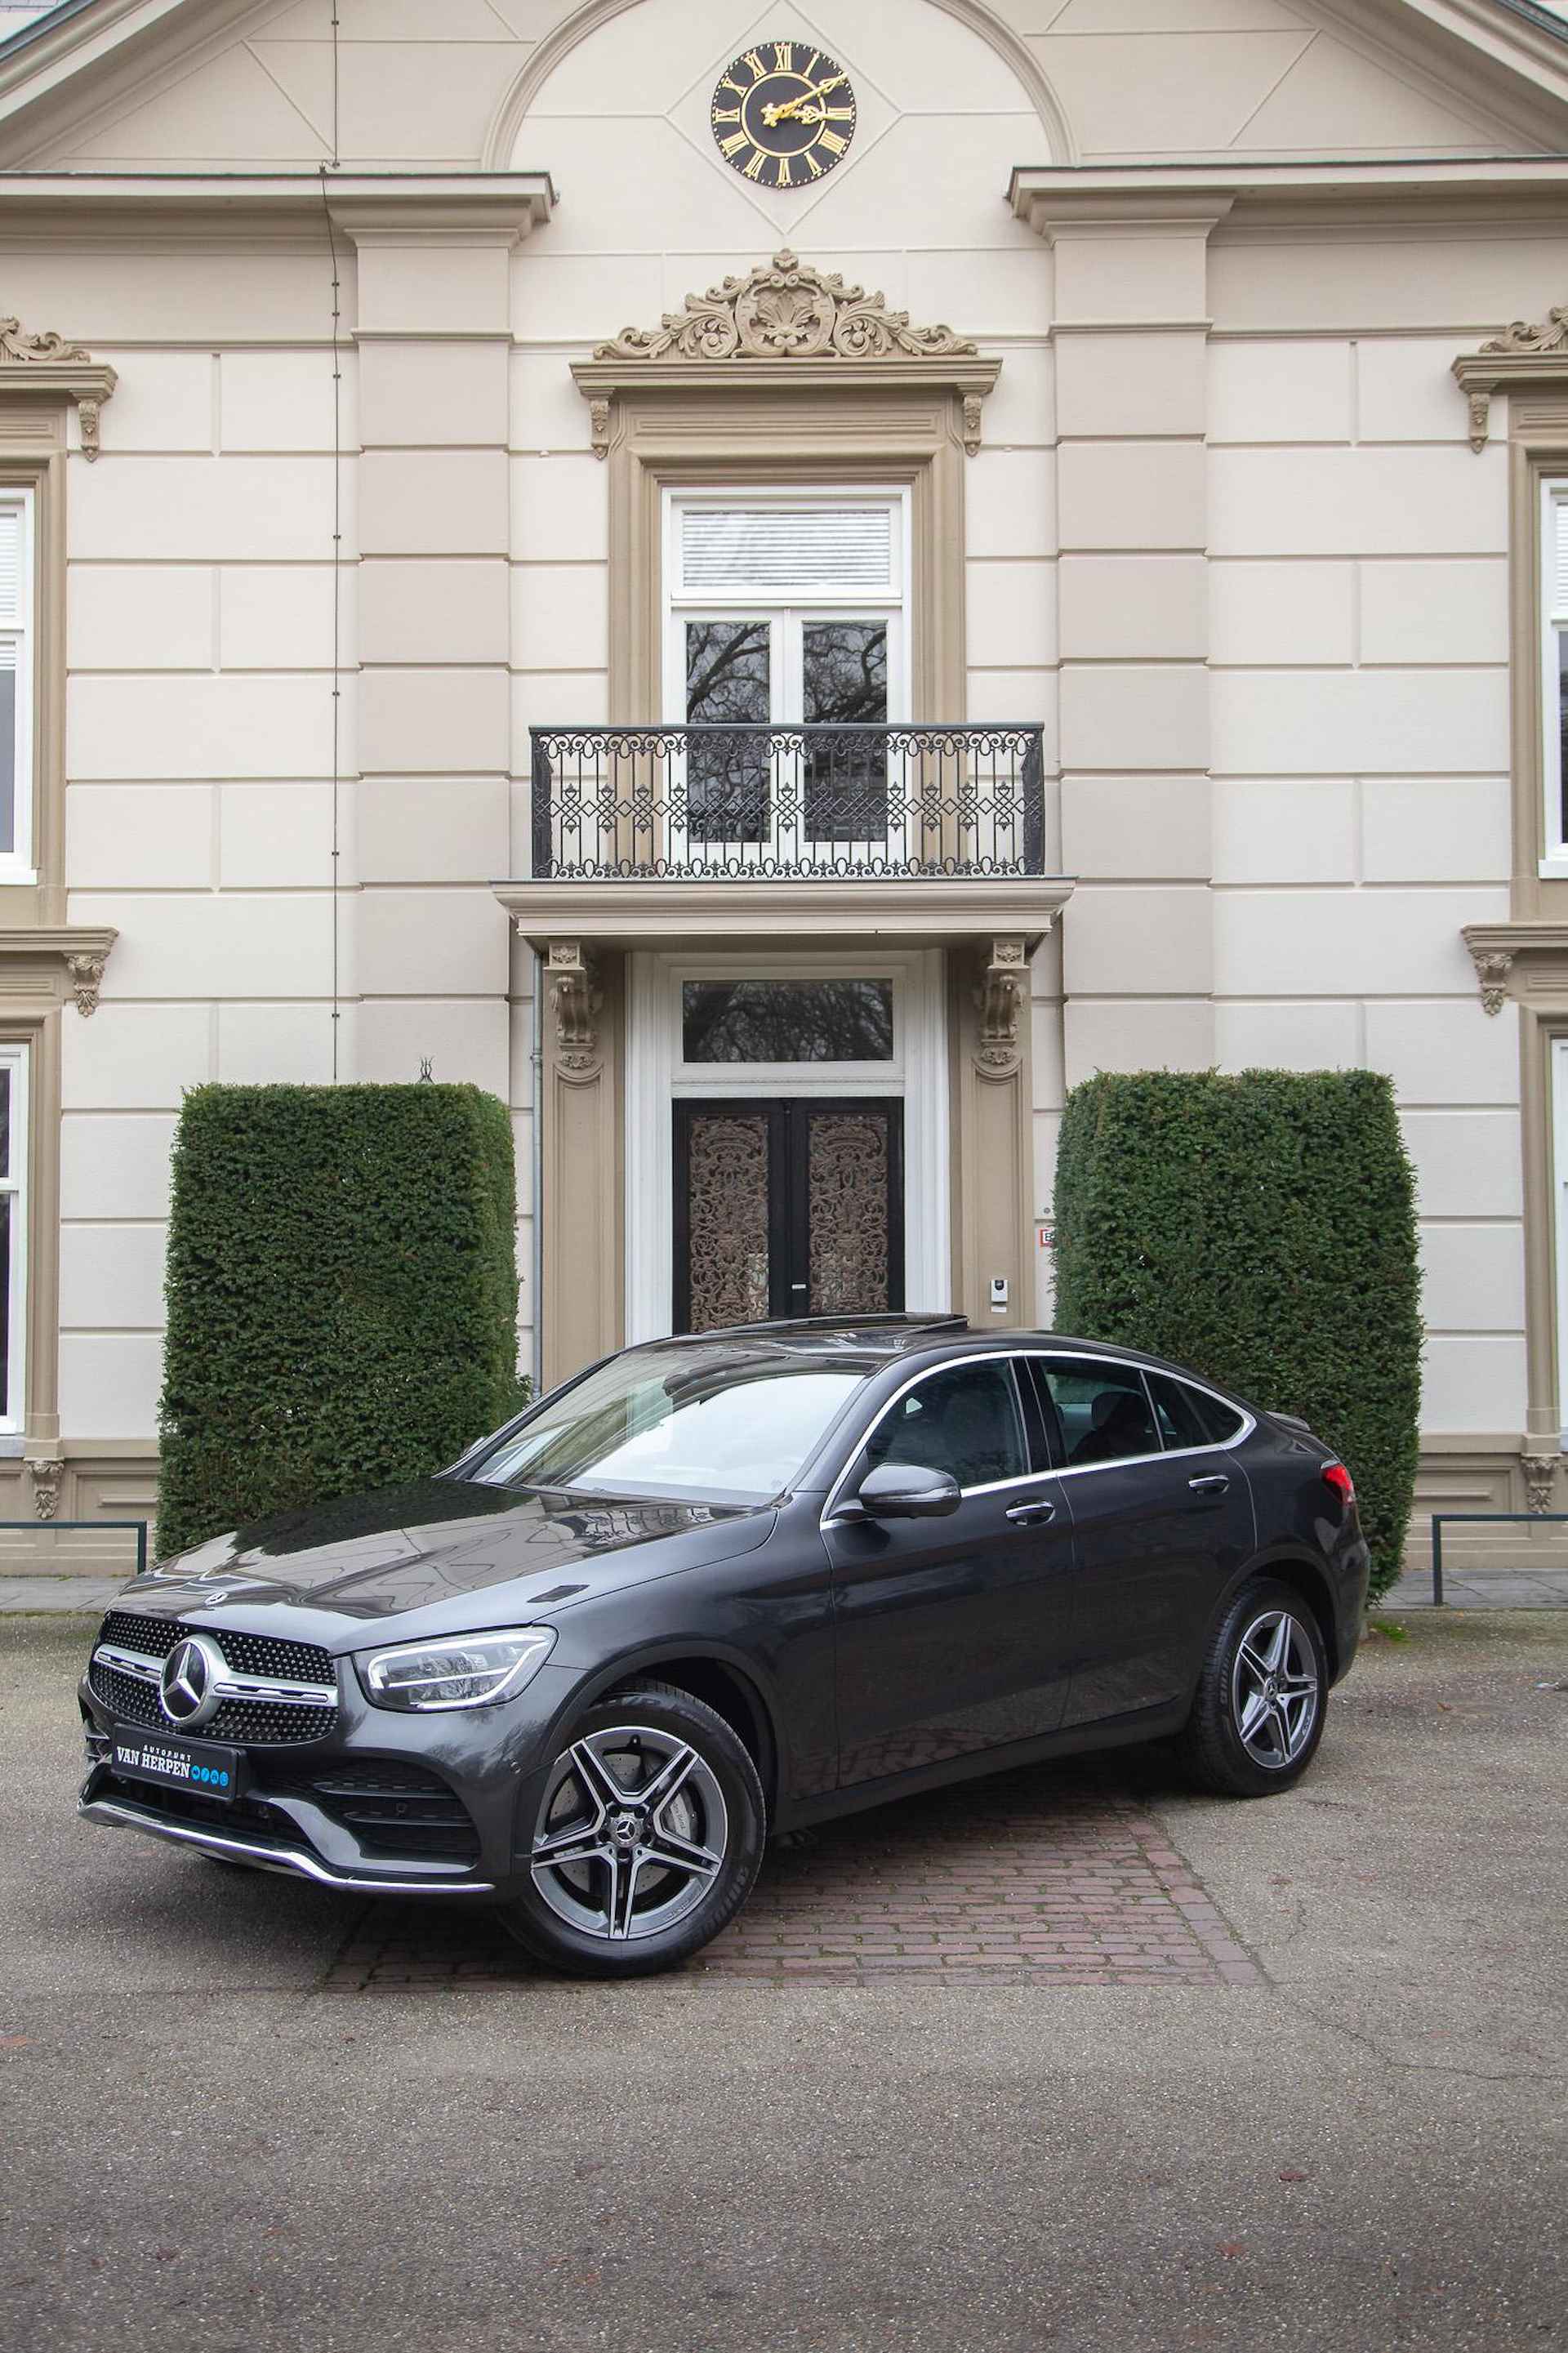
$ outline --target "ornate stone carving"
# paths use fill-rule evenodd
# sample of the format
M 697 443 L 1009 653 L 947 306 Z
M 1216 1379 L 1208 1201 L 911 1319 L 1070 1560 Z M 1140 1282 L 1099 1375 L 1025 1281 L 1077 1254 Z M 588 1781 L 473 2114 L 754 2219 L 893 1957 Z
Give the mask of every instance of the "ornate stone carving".
M 67 1465 L 60 1458 L 30 1461 L 27 1465 L 32 1483 L 36 1515 L 41 1521 L 53 1521 L 58 1514 L 61 1487 Z
M 973 997 L 981 1017 L 980 1042 L 974 1055 L 975 1067 L 983 1076 L 996 1079 L 1013 1076 L 1021 1066 L 1020 1027 L 1026 1005 L 1027 962 L 1022 939 L 993 939 Z
M 1543 322 L 1511 322 L 1501 335 L 1487 341 L 1476 353 L 1459 355 L 1453 363 L 1453 372 L 1468 400 L 1470 446 L 1479 455 L 1489 439 L 1490 397 L 1495 392 L 1518 387 L 1568 384 L 1568 305 L 1552 307 Z
M 1561 1457 L 1557 1454 L 1523 1454 L 1520 1460 L 1526 1484 L 1526 1509 L 1531 1514 L 1544 1514 L 1551 1510 L 1558 1466 Z
M 1508 996 L 1508 980 L 1514 960 L 1512 954 L 1470 944 L 1470 951 L 1479 984 L 1483 1006 L 1487 1014 L 1495 1016 L 1500 1012 Z
M 611 404 L 607 398 L 596 397 L 590 401 L 590 417 L 591 438 L 594 454 L 601 462 L 608 458 L 611 436 Z
M 840 274 L 818 271 L 785 248 L 742 278 L 729 277 L 705 293 L 688 295 L 682 312 L 664 315 L 658 330 L 626 329 L 595 353 L 599 360 L 684 358 L 716 361 L 974 356 L 978 348 L 944 325 L 912 328 L 907 313 L 889 310 L 884 295 L 847 284 Z
M 100 453 L 100 429 L 102 405 L 111 395 L 118 378 L 112 366 L 95 363 L 89 351 L 81 344 L 68 343 L 56 332 L 27 333 L 16 317 L 0 318 L 0 373 L 11 365 L 38 371 L 37 388 L 63 390 L 74 402 L 79 416 L 82 453 L 91 463 Z
M 1502 335 L 1483 343 L 1480 349 L 1483 354 L 1534 354 L 1557 352 L 1568 353 L 1568 305 L 1552 307 L 1544 322 L 1533 324 L 1519 321 L 1511 322 Z
M 736 1104 L 734 1115 L 700 1115 L 693 1120 L 689 1139 L 688 1200 L 691 1329 L 699 1331 L 765 1318 L 769 1306 L 768 1120 L 765 1112 L 751 1113 L 745 1104 Z
M 0 363 L 90 362 L 91 355 L 85 346 L 67 343 L 58 332 L 30 334 L 22 330 L 19 319 L 13 316 L 0 319 Z
M 593 962 L 577 941 L 552 941 L 548 953 L 550 999 L 556 1024 L 558 1068 L 582 1078 L 596 1073 L 600 1066 L 597 1018 L 603 1003 L 603 989 L 598 986 Z
M 79 1011 L 84 1018 L 90 1017 L 98 1008 L 100 991 L 107 963 L 107 954 L 78 954 L 68 955 L 66 961 Z

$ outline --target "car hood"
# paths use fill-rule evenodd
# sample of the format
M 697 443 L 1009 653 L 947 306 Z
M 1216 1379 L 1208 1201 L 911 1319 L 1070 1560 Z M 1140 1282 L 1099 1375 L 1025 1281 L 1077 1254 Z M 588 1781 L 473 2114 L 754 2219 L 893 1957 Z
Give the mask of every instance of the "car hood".
M 777 1515 L 772 1507 L 741 1510 L 674 1502 L 595 1501 L 441 1478 L 278 1515 L 209 1540 L 139 1578 L 123 1591 L 120 1606 L 150 1614 L 272 1633 L 342 1651 L 363 1645 L 367 1631 L 416 1638 L 546 1619 L 586 1598 L 742 1554 L 764 1541 Z

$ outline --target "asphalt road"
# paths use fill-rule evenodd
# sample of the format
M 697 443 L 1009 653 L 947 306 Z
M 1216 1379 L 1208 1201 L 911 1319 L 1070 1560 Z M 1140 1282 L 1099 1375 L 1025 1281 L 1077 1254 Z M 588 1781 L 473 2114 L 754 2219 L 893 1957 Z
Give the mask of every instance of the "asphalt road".
M 1408 1641 L 1364 1649 L 1308 1783 L 1284 1800 L 1230 1806 L 1183 1796 L 1159 1757 L 1122 1755 L 1105 1778 L 1152 1805 L 1268 1977 L 1263 1989 L 784 1985 L 688 1978 L 617 1990 L 554 1984 L 350 1993 L 321 1989 L 358 1906 L 76 1823 L 73 1676 L 88 1630 L 79 1620 L 0 1621 L 0 2344 L 50 2353 L 240 2353 L 613 2348 L 613 2353 L 694 2353 L 743 2346 L 789 2353 L 1014 2353 L 1014 2348 L 1439 2348 L 1568 2347 L 1563 2251 L 1568 1898 L 1568 1615 L 1411 1618 Z

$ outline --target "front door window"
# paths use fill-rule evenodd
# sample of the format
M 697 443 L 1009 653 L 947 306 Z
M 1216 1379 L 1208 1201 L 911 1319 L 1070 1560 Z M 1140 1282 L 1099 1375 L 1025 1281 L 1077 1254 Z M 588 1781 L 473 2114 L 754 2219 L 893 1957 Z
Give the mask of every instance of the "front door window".
M 675 1331 L 694 1332 L 783 1317 L 885 1313 L 903 1307 L 902 1104 L 893 1099 L 679 1102 L 675 1121 Z

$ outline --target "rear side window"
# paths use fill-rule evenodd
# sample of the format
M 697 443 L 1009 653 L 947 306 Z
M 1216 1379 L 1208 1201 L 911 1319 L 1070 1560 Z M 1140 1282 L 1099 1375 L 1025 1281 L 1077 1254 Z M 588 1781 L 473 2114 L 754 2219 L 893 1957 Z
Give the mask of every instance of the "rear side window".
M 1168 1449 L 1178 1450 L 1227 1444 L 1234 1441 L 1243 1427 L 1242 1416 L 1222 1400 L 1170 1376 L 1151 1372 L 1147 1377 L 1163 1439 Z
M 926 1377 L 897 1401 L 873 1432 L 865 1448 L 868 1468 L 889 1462 L 948 1472 L 963 1489 L 1019 1478 L 1029 1470 L 1023 1427 L 1010 1366 L 1003 1361 L 952 1366 Z
M 1162 1441 L 1138 1366 L 1075 1360 L 1046 1360 L 1043 1375 L 1061 1429 L 1066 1466 L 1070 1468 L 1162 1452 Z

